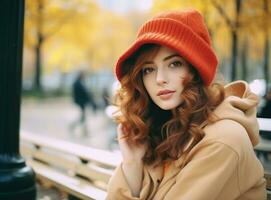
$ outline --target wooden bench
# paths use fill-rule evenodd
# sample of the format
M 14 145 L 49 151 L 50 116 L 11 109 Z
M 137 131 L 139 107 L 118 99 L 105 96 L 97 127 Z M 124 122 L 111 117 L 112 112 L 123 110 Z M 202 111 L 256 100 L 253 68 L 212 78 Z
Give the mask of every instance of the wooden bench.
M 267 182 L 266 186 L 267 192 L 267 199 L 270 200 L 271 200 L 271 168 L 268 166 L 271 166 L 269 162 L 269 156 L 271 153 L 271 119 L 259 118 L 258 119 L 260 129 L 260 133 L 261 137 L 260 142 L 254 149 L 258 158 L 263 164 L 265 168 L 265 174 L 264 176 Z
M 267 200 L 271 200 L 271 173 L 269 172 L 265 172 L 265 175 L 264 176 L 266 180 L 266 184 L 267 194 Z
M 267 162 L 268 160 L 268 156 L 271 152 L 271 140 L 267 140 L 263 138 L 261 138 L 260 141 L 260 143 L 256 146 L 254 148 L 255 151 L 257 156 L 260 160 L 262 162 Z
M 120 162 L 121 158 L 119 154 L 115 154 L 110 152 L 87 147 L 69 142 L 23 131 L 21 131 L 21 153 L 26 159 L 28 164 L 35 170 L 38 180 L 46 184 L 54 186 L 67 193 L 68 195 L 76 197 L 80 199 L 96 199 L 100 200 L 105 199 L 106 193 L 106 186 L 111 175 L 114 169 Z M 255 151 L 258 156 L 263 155 L 265 160 L 271 151 L 271 144 L 263 139 L 260 144 L 255 147 Z M 268 199 L 271 200 L 271 174 L 265 169 L 265 177 L 267 181 L 267 191 Z M 263 129 L 263 124 L 260 123 L 260 128 Z M 264 129 L 266 132 L 266 125 Z
M 20 146 L 22 155 L 26 158 L 28 164 L 33 167 L 38 180 L 47 185 L 56 187 L 61 191 L 63 191 L 69 195 L 81 199 L 96 199 L 100 200 L 105 199 L 106 193 L 106 186 L 110 177 L 112 174 L 115 167 L 119 164 L 121 159 L 119 154 L 117 154 L 80 145 L 65 141 L 23 131 L 20 132 L 21 144 Z
M 260 133 L 261 137 L 260 142 L 254 149 L 256 153 L 258 158 L 263 162 L 266 162 L 268 159 L 268 155 L 271 154 L 271 140 L 267 138 L 271 138 L 271 119 L 262 118 L 258 118 L 258 120 L 260 128 Z
M 262 138 L 269 140 L 271 140 L 271 119 L 269 118 L 258 118 L 258 120 L 260 128 L 260 134 Z

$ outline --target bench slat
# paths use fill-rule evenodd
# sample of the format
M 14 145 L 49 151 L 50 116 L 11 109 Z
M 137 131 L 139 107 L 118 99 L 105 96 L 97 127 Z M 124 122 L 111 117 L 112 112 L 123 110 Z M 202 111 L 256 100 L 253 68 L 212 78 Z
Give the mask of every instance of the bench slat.
M 121 156 L 117 154 L 102 150 L 91 148 L 65 141 L 53 138 L 43 136 L 24 131 L 21 131 L 20 134 L 22 140 L 26 142 L 32 143 L 43 147 L 48 147 L 48 148 L 56 150 L 58 152 L 60 151 L 74 155 L 82 159 L 87 160 L 91 160 L 99 163 L 110 168 L 114 168 L 119 164 L 121 160 Z
M 257 151 L 271 153 L 271 148 L 270 141 L 261 138 L 260 143 L 253 148 Z
M 271 190 L 271 174 L 267 172 L 265 172 L 264 176 L 266 180 L 266 188 L 269 190 Z
M 108 182 L 113 172 L 113 170 L 104 169 L 100 167 L 94 165 L 90 163 L 88 164 L 83 164 L 77 159 L 73 159 L 73 160 L 66 158 L 65 159 L 65 155 L 58 155 L 57 152 L 45 152 L 43 148 L 37 149 L 32 148 L 22 143 L 22 155 L 26 157 L 30 154 L 32 159 L 36 159 L 46 163 L 52 167 L 53 168 L 60 168 L 70 174 L 73 175 L 77 174 L 82 176 L 88 178 L 93 181 L 98 180 L 103 182 L 106 183 Z M 28 153 L 28 155 L 26 154 L 24 153 Z
M 44 136 L 37 135 L 21 131 L 21 142 L 20 149 L 22 154 L 26 159 L 29 165 L 32 166 L 37 175 L 37 178 L 48 183 L 57 188 L 81 199 L 96 199 L 100 200 L 105 199 L 106 193 L 106 186 L 112 174 L 114 169 L 120 162 L 119 156 L 114 153 L 83 146 Z
M 57 172 L 44 164 L 31 160 L 28 160 L 27 163 L 28 164 L 33 168 L 37 176 L 37 178 L 45 179 L 51 182 L 70 194 L 71 194 L 85 200 L 93 199 L 97 199 L 101 200 L 105 199 L 106 195 L 106 192 L 93 186 L 88 182 L 77 178 L 75 177 L 70 177 L 60 172 Z

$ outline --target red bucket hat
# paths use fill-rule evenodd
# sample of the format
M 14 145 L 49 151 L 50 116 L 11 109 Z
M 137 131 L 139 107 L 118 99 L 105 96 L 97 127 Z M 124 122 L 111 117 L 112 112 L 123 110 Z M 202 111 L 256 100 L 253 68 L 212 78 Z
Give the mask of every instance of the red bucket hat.
M 202 16 L 198 11 L 191 9 L 192 10 L 178 11 L 169 11 L 160 14 L 148 21 L 140 28 L 135 41 L 119 58 L 116 65 L 116 75 L 119 81 L 124 74 L 123 63 L 128 59 L 143 45 L 152 43 L 166 46 L 175 50 L 191 64 L 195 67 L 206 86 L 210 85 L 214 78 L 216 72 L 218 61 L 217 57 L 211 46 L 211 42 L 207 27 Z

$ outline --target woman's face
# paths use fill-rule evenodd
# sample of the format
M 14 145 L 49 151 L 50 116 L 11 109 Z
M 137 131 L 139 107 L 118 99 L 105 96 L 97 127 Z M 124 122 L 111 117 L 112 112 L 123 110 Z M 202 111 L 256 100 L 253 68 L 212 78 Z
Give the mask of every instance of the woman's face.
M 164 110 L 170 110 L 175 108 L 181 104 L 182 100 L 180 97 L 182 92 L 184 88 L 184 79 L 192 79 L 193 75 L 191 73 L 189 69 L 189 64 L 175 51 L 167 47 L 161 46 L 156 54 L 153 59 L 149 60 L 144 60 L 142 67 L 142 77 L 143 83 L 150 97 L 155 104 Z

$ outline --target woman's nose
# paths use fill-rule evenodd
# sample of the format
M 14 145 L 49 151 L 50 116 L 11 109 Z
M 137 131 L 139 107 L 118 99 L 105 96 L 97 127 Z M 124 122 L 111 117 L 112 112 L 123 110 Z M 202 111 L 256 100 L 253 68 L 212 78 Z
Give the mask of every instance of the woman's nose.
M 166 84 L 168 81 L 165 73 L 164 70 L 157 69 L 159 70 L 157 70 L 156 81 L 158 85 L 161 85 Z

